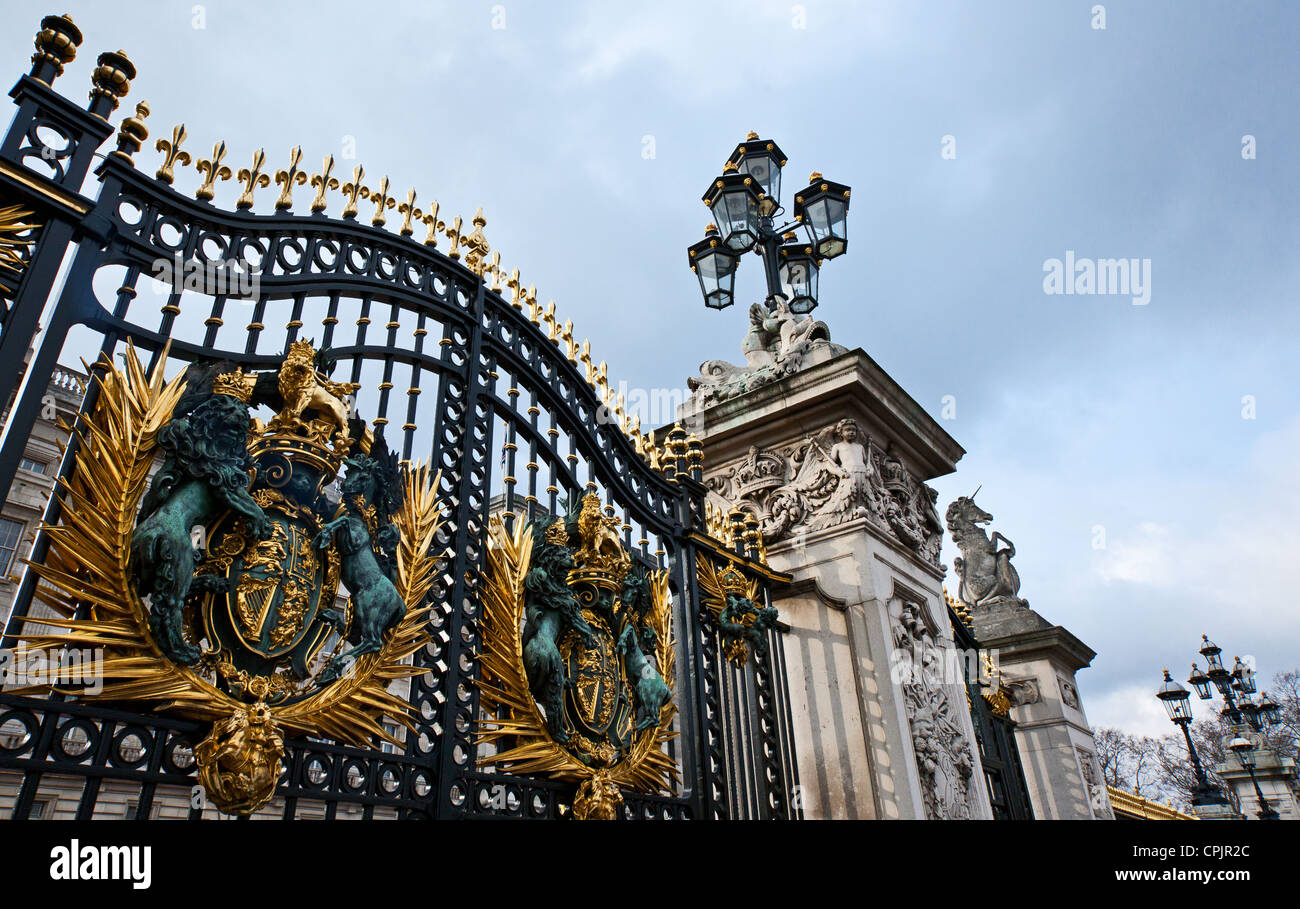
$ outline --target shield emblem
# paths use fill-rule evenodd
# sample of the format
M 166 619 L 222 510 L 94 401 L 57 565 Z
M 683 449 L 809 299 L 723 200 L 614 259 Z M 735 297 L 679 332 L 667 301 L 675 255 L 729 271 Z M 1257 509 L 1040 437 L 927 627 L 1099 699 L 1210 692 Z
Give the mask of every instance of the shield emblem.
M 588 648 L 575 632 L 571 632 L 562 640 L 561 653 L 566 665 L 568 681 L 565 702 L 566 724 L 584 738 L 620 746 L 630 722 L 631 713 L 624 670 L 616 638 L 603 615 L 592 609 L 583 609 L 583 615 L 594 632 L 597 646 Z
M 228 591 L 205 597 L 203 612 L 210 642 L 220 645 L 236 667 L 255 675 L 270 674 L 276 666 L 287 662 L 299 677 L 305 677 L 311 660 L 329 638 L 333 628 L 320 620 L 320 612 L 332 605 L 338 585 L 337 566 L 331 563 L 330 554 L 317 551 L 312 544 L 316 529 L 297 509 L 271 502 L 264 508 L 272 523 L 272 534 L 264 540 L 249 540 L 241 518 L 228 513 L 211 529 L 212 553 L 225 566 Z

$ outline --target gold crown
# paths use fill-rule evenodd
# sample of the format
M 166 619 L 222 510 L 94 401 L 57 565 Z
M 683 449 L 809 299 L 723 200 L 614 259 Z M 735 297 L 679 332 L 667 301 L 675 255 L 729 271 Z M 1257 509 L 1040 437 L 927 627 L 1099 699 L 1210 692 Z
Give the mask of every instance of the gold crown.
M 719 575 L 719 581 L 724 593 L 734 593 L 741 596 L 748 596 L 749 586 L 745 577 L 735 566 L 734 562 L 728 564 L 727 568 Z
M 587 582 L 611 590 L 618 590 L 624 577 L 631 566 L 631 559 L 620 542 L 615 530 L 621 523 L 617 517 L 603 514 L 598 494 L 590 493 L 583 498 L 581 510 L 577 522 L 581 545 L 574 555 L 575 569 L 570 572 L 567 579 L 569 583 Z
M 549 526 L 545 532 L 545 539 L 547 543 L 554 545 L 567 545 L 569 536 L 563 521 L 556 521 Z
M 251 375 L 246 375 L 239 368 L 234 372 L 226 373 L 219 375 L 214 379 L 213 388 L 213 394 L 232 396 L 246 404 L 250 401 L 254 383 L 247 380 L 255 378 Z
M 304 363 L 309 364 L 313 363 L 316 352 L 313 344 L 309 341 L 295 341 L 290 344 L 291 345 L 284 361 L 290 363 Z

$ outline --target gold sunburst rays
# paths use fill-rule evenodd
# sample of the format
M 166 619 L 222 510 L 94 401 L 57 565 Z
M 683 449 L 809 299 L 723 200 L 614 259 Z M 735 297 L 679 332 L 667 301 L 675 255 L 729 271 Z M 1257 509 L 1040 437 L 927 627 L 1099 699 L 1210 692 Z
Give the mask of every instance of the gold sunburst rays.
M 59 690 L 89 700 L 142 701 L 157 710 L 230 727 L 251 716 L 253 724 L 269 722 L 256 711 L 267 710 L 271 726 L 364 747 L 373 736 L 400 746 L 382 727 L 385 716 L 413 731 L 409 703 L 388 689 L 391 682 L 421 673 L 407 659 L 431 639 L 426 600 L 443 554 L 432 552 L 443 508 L 436 494 L 439 476 L 418 463 L 405 472 L 402 505 L 394 519 L 400 534 L 396 585 L 409 611 L 385 636 L 381 649 L 358 659 L 352 671 L 332 685 L 297 701 L 273 706 L 241 702 L 215 686 L 202 663 L 193 668 L 170 662 L 152 642 L 147 610 L 131 585 L 128 565 L 131 534 L 156 452 L 156 434 L 168 421 L 185 387 L 184 373 L 165 383 L 166 349 L 148 377 L 133 347 L 128 346 L 121 368 L 104 358 L 95 367 L 100 392 L 92 413 L 73 429 L 81 445 L 74 472 L 60 483 L 67 497 L 62 523 L 43 528 L 51 543 L 44 563 L 28 563 L 41 581 L 35 595 L 58 614 L 53 618 L 26 618 L 17 655 L 22 660 L 32 652 L 73 648 L 102 649 L 102 688 L 96 693 L 52 683 L 15 689 L 13 693 L 36 694 Z M 238 802 L 240 814 L 255 810 L 262 802 Z
M 19 205 L 0 206 L 0 266 L 15 272 L 21 272 L 26 266 L 24 255 L 31 248 L 34 241 L 34 231 L 42 225 L 33 220 L 34 212 Z
M 530 530 L 519 520 L 512 534 L 497 516 L 490 521 L 483 591 L 483 613 L 480 688 L 480 704 L 494 716 L 485 722 L 478 739 L 483 743 L 505 746 L 489 760 L 517 774 L 543 774 L 566 781 L 585 784 L 603 780 L 630 791 L 656 793 L 671 790 L 678 780 L 677 766 L 664 747 L 676 734 L 671 727 L 676 708 L 671 702 L 663 708 L 659 724 L 638 734 L 630 751 L 613 767 L 598 770 L 582 763 L 551 738 L 539 708 L 530 692 L 524 666 L 520 631 L 524 609 L 524 579 L 531 563 L 533 542 Z M 659 674 L 666 680 L 674 679 L 675 644 L 672 631 L 671 598 L 666 571 L 651 573 L 652 610 L 649 621 L 658 637 Z

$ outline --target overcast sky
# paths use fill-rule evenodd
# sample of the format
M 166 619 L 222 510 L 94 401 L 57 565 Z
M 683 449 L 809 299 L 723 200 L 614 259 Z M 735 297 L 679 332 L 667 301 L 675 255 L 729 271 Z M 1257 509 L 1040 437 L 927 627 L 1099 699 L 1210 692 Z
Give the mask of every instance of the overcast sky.
M 98 51 L 123 48 L 140 70 L 129 100 L 150 100 L 150 151 L 136 161 L 156 168 L 153 140 L 184 120 L 195 153 L 224 138 L 236 169 L 260 146 L 275 169 L 301 144 L 308 165 L 355 142 L 356 162 L 466 218 L 483 205 L 493 248 L 568 319 L 629 388 L 680 387 L 706 358 L 738 359 L 747 303 L 761 295 L 759 261 L 744 260 L 735 308 L 705 311 L 684 253 L 709 218 L 698 196 L 750 128 L 778 141 L 788 156 L 786 203 L 813 168 L 853 187 L 849 253 L 824 267 L 818 313 L 839 343 L 865 349 L 937 419 L 949 394 L 957 413 L 942 424 L 968 451 L 955 475 L 935 481 L 942 505 L 982 484 L 979 500 L 1015 544 L 1023 594 L 1043 616 L 1070 629 L 1100 654 L 1079 679 L 1090 721 L 1158 735 L 1172 730 L 1152 693 L 1166 664 L 1183 679 L 1204 631 L 1230 654 L 1254 655 L 1262 676 L 1300 665 L 1292 566 L 1300 549 L 1297 372 L 1299 7 L 1292 3 L 1107 2 L 1102 30 L 1092 2 L 880 3 L 494 3 L 102 3 L 64 2 L 87 38 L 58 88 L 82 98 Z M 1150 260 L 1150 302 L 1134 306 L 1130 296 L 1044 294 L 1044 263 L 1071 250 L 1076 257 Z M 38 20 L 53 6 L 5 1 L 0 49 L 13 77 L 25 70 Z

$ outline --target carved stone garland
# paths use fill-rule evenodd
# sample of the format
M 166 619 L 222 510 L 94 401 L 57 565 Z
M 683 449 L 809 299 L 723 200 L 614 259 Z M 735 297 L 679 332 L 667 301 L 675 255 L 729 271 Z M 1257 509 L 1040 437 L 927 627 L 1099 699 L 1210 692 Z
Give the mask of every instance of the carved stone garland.
M 936 674 L 941 678 L 942 654 L 919 606 L 905 602 L 892 630 L 893 642 L 902 657 L 896 665 L 903 671 L 900 685 L 911 731 L 927 819 L 968 819 L 972 817 L 970 790 L 974 764 L 971 744 L 958 721 L 958 714 L 951 704 L 945 691 L 935 680 Z

